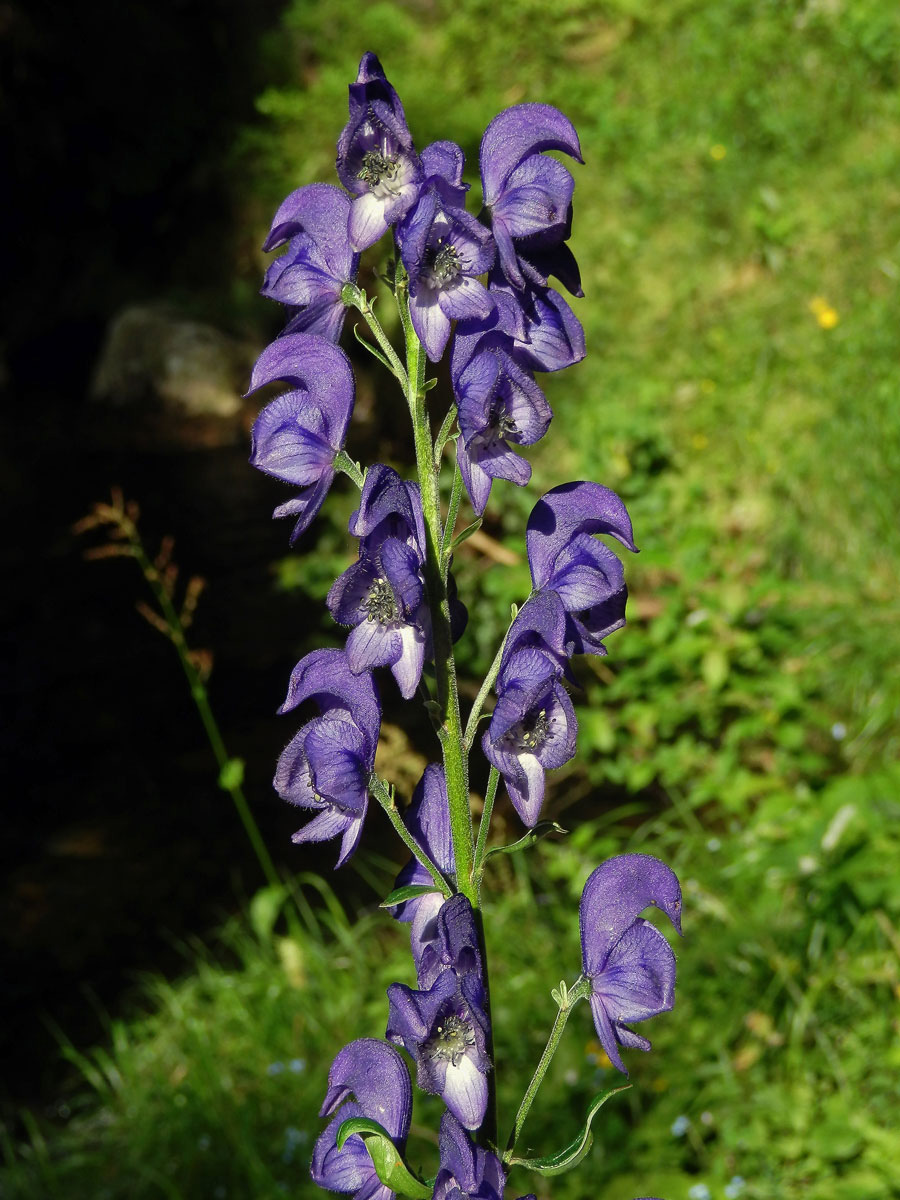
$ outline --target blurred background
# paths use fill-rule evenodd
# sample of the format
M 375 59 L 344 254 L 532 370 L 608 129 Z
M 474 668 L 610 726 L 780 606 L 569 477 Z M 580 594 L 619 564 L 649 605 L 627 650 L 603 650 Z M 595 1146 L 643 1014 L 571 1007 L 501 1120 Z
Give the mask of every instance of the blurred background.
M 579 757 L 552 777 L 547 811 L 573 833 L 499 865 L 487 881 L 502 1124 L 510 1119 L 553 1021 L 549 988 L 578 974 L 577 902 L 585 877 L 603 857 L 631 849 L 659 854 L 677 870 L 686 892 L 677 1007 L 649 1027 L 653 1054 L 630 1053 L 632 1089 L 601 1110 L 589 1159 L 572 1175 L 509 1184 L 544 1197 L 866 1200 L 898 1195 L 900 932 L 898 505 L 900 454 L 897 306 L 900 248 L 900 13 L 892 0 L 633 0 L 493 5 L 481 0 L 58 3 L 0 3 L 6 227 L 0 369 L 3 485 L 11 527 L 2 543 L 6 779 L 0 929 L 2 1197 L 312 1197 L 307 1171 L 327 1069 L 340 1044 L 383 1031 L 386 984 L 411 977 L 406 934 L 376 911 L 402 858 L 380 813 L 371 812 L 362 849 L 343 872 L 332 874 L 333 847 L 293 848 L 296 817 L 270 791 L 274 760 L 296 726 L 274 715 L 294 662 L 314 646 L 339 643 L 323 597 L 353 552 L 345 532 L 354 497 L 340 485 L 296 553 L 269 514 L 286 492 L 245 464 L 257 400 L 241 400 L 254 357 L 281 326 L 279 307 L 258 297 L 269 218 L 289 189 L 333 178 L 334 149 L 360 53 L 374 49 L 402 98 L 417 146 L 448 137 L 464 147 L 474 192 L 481 132 L 500 108 L 531 99 L 562 107 L 581 133 L 573 241 L 587 296 L 573 305 L 587 332 L 587 361 L 544 384 L 556 416 L 526 490 L 499 483 L 482 532 L 459 551 L 456 576 L 473 619 L 459 649 L 464 697 L 474 695 L 510 613 L 529 591 L 523 525 L 538 494 L 567 479 L 598 479 L 627 500 L 642 554 L 628 560 L 629 626 L 609 639 L 609 657 L 580 664 Z M 172 536 L 178 605 L 190 576 L 206 581 L 189 634 L 229 756 L 244 761 L 244 793 L 275 869 L 297 880 L 292 898 L 270 884 L 229 797 L 172 645 L 134 606 L 154 599 L 132 560 L 83 561 L 105 538 L 71 529 L 115 485 L 142 508 L 139 526 L 151 559 Z M 576 1013 L 526 1130 L 538 1154 L 570 1141 L 592 1095 L 614 1082 L 585 1009 Z M 408 468 L 401 398 L 347 334 L 360 388 L 350 453 Z M 406 796 L 435 748 L 423 719 L 388 686 L 382 768 Z M 433 1175 L 437 1105 L 423 1103 L 410 1140 L 411 1161 Z M 373 291 L 377 256 L 365 256 L 362 281 Z M 498 837 L 521 828 L 503 807 Z

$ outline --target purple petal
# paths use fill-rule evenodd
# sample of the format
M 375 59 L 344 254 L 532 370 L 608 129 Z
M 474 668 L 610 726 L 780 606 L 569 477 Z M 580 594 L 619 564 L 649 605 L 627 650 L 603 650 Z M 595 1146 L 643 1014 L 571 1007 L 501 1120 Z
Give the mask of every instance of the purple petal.
M 301 494 L 278 506 L 273 512 L 273 518 L 277 519 L 286 516 L 297 516 L 298 519 L 291 533 L 289 541 L 292 546 L 314 520 L 320 509 L 334 479 L 334 470 L 324 473 L 314 485 L 303 490 Z
M 676 958 L 664 936 L 649 921 L 639 918 L 630 925 L 612 948 L 602 971 L 591 979 L 593 992 L 602 997 L 606 1011 L 613 1022 L 635 1022 L 655 1016 L 673 1008 L 676 972 Z
M 302 232 L 308 235 L 334 279 L 346 283 L 355 276 L 358 259 L 350 249 L 347 230 L 351 202 L 347 194 L 334 185 L 314 183 L 293 191 L 277 210 L 270 233 L 263 247 L 263 251 L 269 251 Z
M 440 1094 L 448 1109 L 466 1129 L 473 1130 L 480 1128 L 486 1111 L 488 1088 L 486 1076 L 468 1055 L 463 1055 L 458 1064 L 448 1063 L 443 1088 Z
M 422 287 L 410 299 L 410 314 L 416 334 L 423 346 L 430 361 L 436 363 L 440 361 L 450 335 L 450 320 L 442 310 L 439 301 L 440 293 L 436 290 Z
M 401 649 L 400 655 L 390 667 L 403 699 L 411 699 L 415 694 L 420 682 L 425 658 L 425 640 L 421 631 L 413 625 L 404 625 L 399 630 Z
M 346 645 L 347 660 L 354 674 L 370 671 L 376 667 L 392 664 L 396 661 L 402 651 L 399 633 L 395 627 L 382 625 L 374 619 L 367 618 L 348 634 Z
M 528 103 L 509 107 L 496 116 L 488 126 L 482 139 L 480 150 L 481 177 L 485 204 L 489 206 L 495 203 L 512 171 L 528 156 L 546 150 L 558 150 L 568 153 L 579 162 L 583 161 L 577 134 L 571 123 L 558 109 L 546 104 Z
M 446 316 L 453 319 L 465 319 L 486 320 L 494 310 L 495 303 L 487 289 L 480 281 L 469 276 L 461 276 L 456 282 L 439 293 L 439 305 Z
M 680 934 L 681 890 L 674 872 L 660 860 L 645 854 L 626 854 L 611 858 L 596 869 L 586 881 L 580 904 L 580 924 L 584 971 L 586 975 L 593 976 L 602 971 L 612 948 L 632 922 L 651 904 L 662 908 Z
M 493 481 L 491 476 L 483 469 L 477 460 L 473 460 L 460 437 L 457 442 L 457 460 L 460 470 L 462 479 L 472 507 L 476 516 L 480 516 L 484 511 L 489 499 Z
M 631 523 L 624 504 L 618 496 L 608 488 L 592 482 L 574 482 L 554 488 L 538 501 L 529 517 L 526 538 L 528 556 L 535 588 L 545 587 L 553 572 L 555 559 L 576 533 L 601 533 L 613 535 L 629 549 L 635 551 Z
M 310 653 L 296 665 L 290 679 L 287 697 L 279 712 L 291 711 L 306 699 L 315 698 L 323 712 L 341 708 L 350 717 L 365 737 L 368 757 L 373 760 L 381 721 L 381 710 L 377 692 L 371 675 L 354 675 L 342 650 L 322 649 Z
M 253 369 L 249 394 L 268 383 L 282 381 L 307 392 L 323 415 L 330 445 L 336 450 L 342 446 L 354 402 L 355 388 L 353 372 L 349 360 L 342 350 L 324 338 L 308 333 L 294 333 L 278 339 L 264 350 Z
M 370 193 L 354 198 L 351 206 L 348 227 L 348 234 L 351 245 L 356 252 L 361 252 L 377 242 L 388 229 L 388 221 L 385 210 L 385 201 Z
M 558 230 L 559 241 L 563 238 L 574 188 L 574 179 L 565 166 L 556 160 L 535 155 L 526 159 L 508 178 L 503 193 L 494 206 L 494 218 L 500 217 L 505 230 L 513 239 L 530 237 L 535 234 L 550 235 L 552 230 Z
M 353 1096 L 360 1107 L 362 1115 L 378 1121 L 394 1139 L 405 1139 L 408 1132 L 412 1109 L 412 1096 L 409 1075 L 401 1055 L 387 1042 L 373 1038 L 362 1038 L 348 1044 L 337 1055 L 329 1072 L 327 1093 L 320 1115 L 329 1116 L 341 1101 L 336 1097 Z
M 291 484 L 303 487 L 314 483 L 331 470 L 336 450 L 329 444 L 325 422 L 321 413 L 305 391 L 290 391 L 278 397 L 263 408 L 253 425 L 251 436 L 252 445 L 250 463 L 264 472 Z

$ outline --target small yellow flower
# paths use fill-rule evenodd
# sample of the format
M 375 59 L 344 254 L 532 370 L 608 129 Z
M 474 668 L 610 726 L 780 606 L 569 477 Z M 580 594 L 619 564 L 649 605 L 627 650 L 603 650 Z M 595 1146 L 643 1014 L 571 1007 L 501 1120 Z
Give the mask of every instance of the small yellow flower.
M 697 433 L 692 436 L 691 441 L 692 447 L 697 450 L 703 450 L 708 446 L 709 442 L 708 436 L 702 433 Z
M 711 158 L 715 161 L 720 161 L 724 159 L 728 153 L 726 146 L 720 143 L 716 143 L 710 147 L 709 153 Z
M 809 303 L 809 308 L 815 317 L 820 327 L 826 330 L 833 329 L 838 323 L 840 318 L 838 312 L 828 301 L 825 297 L 815 295 Z

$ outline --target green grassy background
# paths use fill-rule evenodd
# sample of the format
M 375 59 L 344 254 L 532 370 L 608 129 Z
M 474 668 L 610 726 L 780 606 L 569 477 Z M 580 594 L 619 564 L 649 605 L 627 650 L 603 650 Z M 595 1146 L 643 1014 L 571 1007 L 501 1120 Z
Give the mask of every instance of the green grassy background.
M 587 297 L 574 305 L 587 333 L 588 360 L 545 385 L 556 416 L 527 491 L 499 483 L 488 533 L 520 557 L 502 568 L 470 544 L 458 558 L 461 592 L 477 618 L 460 650 L 471 679 L 486 667 L 510 605 L 528 593 L 521 529 L 536 495 L 567 478 L 596 478 L 627 500 L 642 553 L 629 563 L 629 627 L 609 640 L 610 658 L 584 664 L 578 762 L 553 777 L 551 798 L 573 835 L 495 873 L 489 908 L 501 1102 L 508 1121 L 554 1016 L 549 987 L 578 974 L 577 901 L 585 876 L 604 856 L 631 848 L 660 854 L 680 872 L 686 896 L 677 1009 L 651 1024 L 652 1055 L 631 1054 L 633 1089 L 601 1110 L 592 1154 L 577 1172 L 548 1181 L 514 1176 L 510 1186 L 543 1197 L 791 1198 L 873 1200 L 900 1195 L 898 1010 L 900 961 L 898 494 L 900 427 L 896 298 L 900 253 L 900 10 L 887 0 L 656 0 L 563 4 L 552 18 L 543 3 L 294 3 L 265 47 L 274 84 L 259 100 L 264 119 L 235 149 L 234 171 L 245 176 L 248 237 L 255 245 L 281 195 L 304 181 L 332 179 L 334 145 L 359 51 L 376 49 L 401 96 L 418 146 L 445 136 L 461 143 L 474 172 L 481 131 L 498 108 L 527 99 L 560 105 L 579 128 L 586 164 L 577 174 L 573 241 Z M 343 1041 L 382 1032 L 387 983 L 410 976 L 404 933 L 373 912 L 348 919 L 328 894 L 291 934 L 268 893 L 211 948 L 189 947 L 181 983 L 147 982 L 147 1016 L 111 1022 L 108 1046 L 76 1060 L 85 1081 L 53 1123 L 30 1117 L 26 1141 L 7 1145 L 0 1196 L 255 1197 L 314 1194 L 305 1174 L 328 1064 Z M 569 1140 L 591 1093 L 609 1084 L 585 1008 L 574 1015 L 553 1072 L 526 1128 L 539 1152 Z M 293 558 L 280 580 L 321 596 L 346 557 L 338 497 L 320 541 L 318 571 Z M 410 1155 L 433 1174 L 435 1105 L 418 1111 Z M 262 260 L 236 276 L 234 306 L 247 306 Z M 390 867 L 364 852 L 360 863 L 376 889 L 389 887 Z

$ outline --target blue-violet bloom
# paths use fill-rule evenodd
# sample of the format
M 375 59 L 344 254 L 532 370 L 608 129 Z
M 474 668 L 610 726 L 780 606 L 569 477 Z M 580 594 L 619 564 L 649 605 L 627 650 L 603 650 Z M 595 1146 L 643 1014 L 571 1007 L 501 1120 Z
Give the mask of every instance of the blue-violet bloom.
M 351 1042 L 339 1052 L 329 1072 L 327 1093 L 319 1115 L 334 1117 L 315 1143 L 310 1172 L 315 1183 L 331 1191 L 355 1194 L 355 1200 L 392 1200 L 395 1194 L 379 1180 L 363 1139 L 355 1134 L 350 1136 L 339 1151 L 335 1142 L 342 1122 L 355 1117 L 364 1117 L 378 1122 L 391 1137 L 400 1154 L 404 1152 L 412 1111 L 411 1085 L 405 1063 L 393 1046 L 377 1039 L 363 1038 Z
M 670 945 L 656 927 L 638 915 L 653 904 L 667 915 L 677 931 L 681 932 L 681 888 L 673 871 L 660 860 L 645 854 L 624 854 L 607 860 L 587 878 L 580 904 L 580 928 L 584 974 L 591 982 L 590 1004 L 598 1037 L 613 1066 L 628 1075 L 617 1046 L 650 1050 L 651 1042 L 630 1030 L 628 1023 L 646 1019 L 673 1008 L 676 964 Z
M 341 835 L 341 850 L 336 866 L 341 866 L 354 851 L 360 838 L 368 801 L 368 781 L 372 771 L 380 729 L 381 711 L 377 692 L 370 674 L 354 675 L 342 650 L 324 649 L 310 653 L 298 663 L 292 674 L 287 697 L 279 712 L 288 712 L 309 698 L 319 705 L 320 715 L 303 726 L 280 755 L 274 781 L 275 791 L 291 804 L 317 811 L 318 815 L 292 836 L 295 843 L 325 841 Z
M 537 502 L 528 520 L 526 540 L 527 552 L 535 590 L 554 590 L 559 595 L 569 616 L 569 636 L 571 652 L 604 655 L 606 651 L 602 639 L 625 623 L 626 590 L 622 563 L 611 550 L 592 536 L 596 533 L 612 535 L 630 550 L 636 552 L 630 519 L 621 499 L 609 489 L 593 482 L 575 482 L 554 488 Z
M 447 791 L 443 765 L 433 763 L 428 765 L 415 789 L 409 806 L 403 816 L 404 823 L 419 845 L 447 879 L 453 880 L 455 876 L 455 862 L 453 854 Z M 444 903 L 444 896 L 436 891 L 415 897 L 389 910 L 396 920 L 410 924 L 411 949 L 420 985 L 424 987 L 420 967 L 424 951 L 439 939 L 437 916 Z M 416 857 L 412 857 L 396 877 L 395 888 L 413 885 L 433 885 L 432 877 Z
M 502 1200 L 506 1179 L 501 1162 L 495 1154 L 475 1145 L 457 1119 L 447 1111 L 442 1117 L 439 1135 L 440 1167 L 435 1182 L 432 1200 Z
M 546 770 L 561 766 L 574 755 L 577 731 L 577 723 L 572 703 L 559 678 L 559 664 L 539 650 L 526 648 L 515 652 L 505 663 L 497 682 L 497 703 L 482 742 L 484 752 L 490 763 L 501 772 L 512 804 L 525 824 L 530 827 L 536 825 L 544 799 Z
M 286 252 L 268 266 L 261 293 L 288 306 L 293 311 L 284 333 L 305 331 L 318 334 L 337 343 L 347 313 L 342 298 L 342 288 L 356 279 L 360 255 L 351 252 L 347 235 L 350 201 L 345 193 L 333 185 L 315 183 L 297 189 L 288 196 L 276 212 L 270 233 L 262 249 L 267 251 L 289 242 Z
M 475 513 L 480 515 L 486 507 L 494 478 L 503 478 L 522 486 L 531 478 L 531 465 L 512 449 L 512 445 L 533 445 L 546 433 L 553 415 L 549 404 L 530 373 L 515 360 L 512 339 L 501 331 L 491 330 L 483 334 L 457 333 L 451 360 L 451 376 L 458 407 L 458 419 L 461 435 L 457 443 L 457 458 L 464 483 Z
M 353 196 L 348 225 L 349 243 L 355 253 L 374 244 L 390 226 L 399 222 L 417 199 L 423 176 L 421 163 L 415 152 L 400 99 L 386 77 L 377 57 L 369 51 L 361 59 L 357 79 L 349 88 L 349 120 L 339 138 L 336 168 L 341 182 Z
M 561 163 L 542 154 L 545 150 L 561 150 L 582 163 L 579 140 L 572 123 L 557 109 L 547 104 L 527 103 L 505 109 L 491 121 L 482 138 L 480 160 L 484 202 L 489 212 L 503 273 L 514 287 L 524 288 L 526 279 L 517 251 L 516 240 L 526 239 L 526 246 L 539 248 L 554 247 L 564 241 L 570 230 L 569 212 L 574 184 L 571 174 Z
M 310 333 L 297 333 L 281 337 L 263 351 L 252 372 L 249 393 L 278 380 L 291 385 L 291 390 L 277 397 L 262 410 L 253 425 L 250 463 L 264 472 L 302 489 L 299 495 L 276 508 L 273 517 L 298 517 L 290 538 L 292 545 L 314 520 L 335 477 L 334 460 L 343 445 L 354 403 L 355 391 L 353 371 L 345 353 L 323 337 Z
M 490 231 L 462 208 L 448 206 L 442 199 L 441 180 L 431 180 L 423 189 L 417 202 L 397 231 L 401 258 L 409 276 L 410 318 L 431 362 L 439 362 L 449 338 L 452 319 L 485 321 L 494 310 L 494 299 L 477 277 L 487 272 L 495 258 L 495 246 Z
M 386 1035 L 389 1040 L 403 1045 L 417 1063 L 417 1084 L 425 1092 L 441 1096 L 448 1108 L 467 1130 L 478 1129 L 483 1121 L 487 1103 L 487 1072 L 492 1068 L 487 1051 L 490 1027 L 485 1008 L 485 992 L 479 970 L 466 949 L 467 940 L 461 922 L 454 932 L 446 931 L 448 951 L 452 956 L 454 947 L 461 949 L 462 963 L 459 972 L 451 966 L 441 971 L 430 988 L 417 991 L 396 982 L 387 989 L 390 1006 Z

